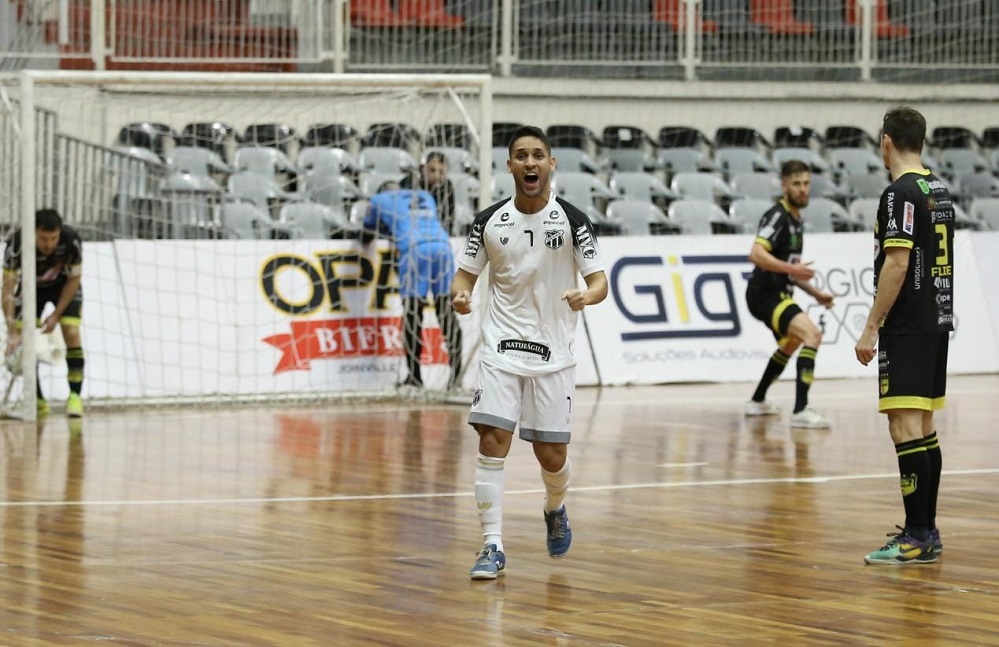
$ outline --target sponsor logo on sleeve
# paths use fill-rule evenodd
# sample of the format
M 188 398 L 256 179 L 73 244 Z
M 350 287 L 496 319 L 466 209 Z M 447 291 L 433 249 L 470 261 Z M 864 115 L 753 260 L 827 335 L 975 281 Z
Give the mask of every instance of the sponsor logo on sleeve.
M 912 235 L 914 230 L 914 204 L 906 201 L 904 204 L 904 210 L 903 231 L 907 234 Z

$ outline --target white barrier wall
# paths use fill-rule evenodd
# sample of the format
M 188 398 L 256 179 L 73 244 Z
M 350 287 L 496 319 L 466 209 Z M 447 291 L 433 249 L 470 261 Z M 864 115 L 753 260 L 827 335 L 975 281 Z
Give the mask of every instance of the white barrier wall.
M 154 397 L 359 390 L 390 391 L 402 367 L 400 305 L 386 261 L 390 252 L 386 245 L 362 247 L 353 241 L 124 241 L 85 244 L 83 329 L 87 363 L 85 394 L 91 397 Z M 746 259 L 753 237 L 744 236 L 604 238 L 601 242 L 612 293 L 603 304 L 585 310 L 576 341 L 579 384 L 648 384 L 689 381 L 755 381 L 776 344 L 768 329 L 750 316 L 744 302 L 745 278 L 752 267 Z M 798 299 L 826 332 L 816 367 L 817 377 L 874 377 L 876 366 L 861 367 L 852 350 L 872 299 L 871 233 L 808 235 L 804 257 L 814 262 L 818 283 L 837 296 L 835 307 L 827 312 L 801 293 Z M 999 234 L 958 232 L 956 239 L 956 320 L 949 365 L 952 373 L 999 372 L 999 293 L 987 278 L 999 275 Z M 430 382 L 446 378 L 446 358 L 434 317 L 429 311 L 425 329 Z M 65 366 L 42 367 L 43 383 L 51 397 L 65 397 Z M 473 352 L 480 325 L 474 316 L 462 317 L 466 355 Z M 476 371 L 470 371 L 465 385 L 471 385 Z

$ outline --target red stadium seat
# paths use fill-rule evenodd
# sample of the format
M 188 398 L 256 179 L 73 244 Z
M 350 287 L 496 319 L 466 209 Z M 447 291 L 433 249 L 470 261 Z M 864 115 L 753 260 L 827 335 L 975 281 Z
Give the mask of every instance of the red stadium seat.
M 686 14 L 684 10 L 685 5 L 684 0 L 656 0 L 654 6 L 653 15 L 655 22 L 662 22 L 670 24 L 674 32 L 682 32 L 686 30 Z M 702 20 L 701 25 L 701 31 L 704 33 L 712 33 L 717 31 L 718 27 L 716 21 Z
M 405 22 L 393 9 L 389 0 L 350 0 L 350 19 L 353 24 L 359 26 L 402 26 Z
M 793 4 L 793 0 L 751 0 L 750 11 L 750 17 L 752 22 L 765 26 L 769 32 L 779 35 L 808 35 L 814 33 L 815 27 L 814 23 L 800 21 L 796 18 Z
M 398 16 L 405 22 L 420 26 L 446 28 L 457 28 L 463 26 L 465 18 L 448 14 L 444 5 L 444 0 L 398 0 Z
M 890 22 L 886 0 L 876 0 L 876 5 L 874 9 L 875 29 L 875 33 L 878 38 L 906 38 L 909 34 L 909 28 L 904 25 L 895 24 Z M 847 1 L 846 6 L 847 22 L 851 25 L 855 25 L 859 26 L 862 21 L 862 17 L 859 12 L 855 3 Z

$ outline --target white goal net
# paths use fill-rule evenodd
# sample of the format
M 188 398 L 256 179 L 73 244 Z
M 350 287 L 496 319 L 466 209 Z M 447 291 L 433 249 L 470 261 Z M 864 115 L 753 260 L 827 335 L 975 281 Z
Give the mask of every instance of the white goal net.
M 407 267 L 427 270 L 428 262 L 399 263 L 399 244 L 385 226 L 370 243 L 360 239 L 372 196 L 395 185 L 421 187 L 420 166 L 433 151 L 445 159 L 454 199 L 446 217 L 451 248 L 458 250 L 473 213 L 493 197 L 478 186 L 491 186 L 491 90 L 488 76 L 91 73 L 23 73 L 19 83 L 4 85 L 0 155 L 0 220 L 7 231 L 21 226 L 33 209 L 54 208 L 84 240 L 82 337 L 86 361 L 83 395 L 88 403 L 224 402 L 247 400 L 391 395 L 408 374 L 400 274 Z M 419 311 L 423 392 L 445 393 L 454 377 L 460 388 L 478 336 L 475 316 L 464 319 L 463 364 L 453 367 L 447 362 L 458 350 L 442 331 L 431 299 Z M 57 403 L 68 395 L 65 363 L 53 362 L 39 367 L 42 390 Z M 432 266 L 434 281 L 454 269 Z M 25 347 L 26 363 L 37 350 Z

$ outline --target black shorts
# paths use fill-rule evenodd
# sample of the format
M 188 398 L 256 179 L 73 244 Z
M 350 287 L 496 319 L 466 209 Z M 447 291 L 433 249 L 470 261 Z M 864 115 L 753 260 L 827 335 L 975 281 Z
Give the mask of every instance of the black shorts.
M 922 334 L 894 334 L 881 332 L 878 349 L 879 375 L 879 411 L 898 409 L 913 409 L 931 411 L 943 408 L 945 401 L 949 332 Z
M 61 295 L 63 284 L 37 289 L 36 318 L 40 319 L 45 307 L 49 303 L 56 306 Z M 81 322 L 82 312 L 82 289 L 79 289 L 60 318 L 60 324 L 79 326 Z M 22 309 L 22 298 L 19 290 L 15 303 L 15 318 L 20 320 Z
M 746 296 L 747 305 L 751 314 L 770 328 L 776 340 L 780 343 L 787 338 L 787 334 L 791 320 L 799 313 L 804 312 L 787 292 L 769 290 L 765 291 L 747 287 Z

